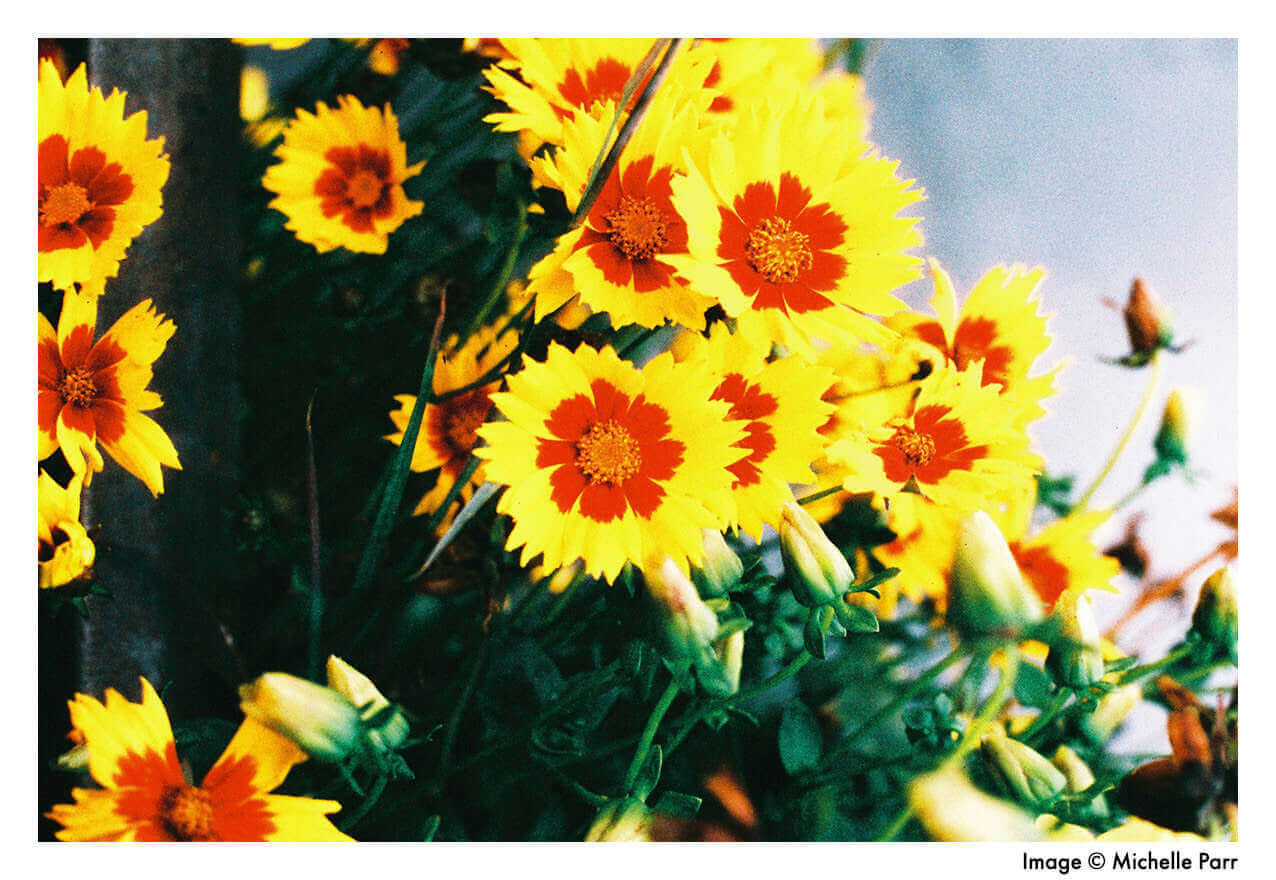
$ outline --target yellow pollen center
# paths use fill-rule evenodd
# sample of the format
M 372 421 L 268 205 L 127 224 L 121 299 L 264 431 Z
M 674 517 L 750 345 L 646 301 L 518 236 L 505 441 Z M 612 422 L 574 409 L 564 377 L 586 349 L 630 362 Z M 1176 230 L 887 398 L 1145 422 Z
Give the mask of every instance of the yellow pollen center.
M 745 246 L 745 253 L 751 267 L 771 283 L 794 283 L 801 273 L 811 268 L 813 261 L 808 235 L 792 229 L 790 220 L 773 217 L 762 221 L 749 233 Z
M 359 170 L 347 181 L 346 194 L 351 203 L 360 208 L 372 207 L 381 197 L 383 186 L 383 182 L 379 176 L 369 170 Z
M 615 208 L 604 216 L 609 228 L 608 236 L 615 247 L 631 260 L 646 260 L 661 250 L 669 241 L 664 213 L 650 200 L 624 196 Z
M 83 187 L 75 183 L 69 182 L 50 188 L 40 206 L 41 219 L 45 226 L 54 226 L 66 223 L 74 223 L 94 207 Z
M 603 482 L 613 486 L 618 485 L 638 473 L 642 464 L 639 444 L 626 428 L 613 419 L 593 424 L 576 444 L 577 453 L 576 466 L 593 483 Z
M 909 463 L 914 466 L 922 466 L 928 464 L 934 457 L 936 450 L 935 442 L 931 436 L 916 431 L 910 428 L 899 426 L 896 430 L 890 441 L 904 456 Z
M 161 798 L 159 806 L 159 820 L 176 839 L 184 841 L 205 841 L 213 839 L 213 807 L 209 793 L 200 788 L 185 785 L 168 787 Z
M 83 368 L 76 368 L 65 372 L 58 386 L 59 393 L 64 403 L 81 408 L 90 407 L 97 396 L 98 391 L 91 372 Z

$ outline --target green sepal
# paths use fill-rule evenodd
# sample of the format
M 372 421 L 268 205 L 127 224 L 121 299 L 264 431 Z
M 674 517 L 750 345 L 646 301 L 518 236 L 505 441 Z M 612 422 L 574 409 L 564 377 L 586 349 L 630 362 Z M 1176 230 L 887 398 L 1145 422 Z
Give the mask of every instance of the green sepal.
M 673 791 L 664 791 L 655 802 L 652 809 L 655 812 L 675 818 L 690 819 L 695 817 L 702 803 L 701 798 Z

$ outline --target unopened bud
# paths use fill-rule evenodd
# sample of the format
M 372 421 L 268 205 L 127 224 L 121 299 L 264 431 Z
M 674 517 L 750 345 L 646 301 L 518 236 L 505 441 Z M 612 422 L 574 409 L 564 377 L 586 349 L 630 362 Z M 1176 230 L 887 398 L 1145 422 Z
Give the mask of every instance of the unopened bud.
M 725 682 L 725 695 L 730 695 L 738 692 L 742 665 L 744 642 L 744 630 L 736 630 L 727 637 L 718 641 L 715 645 L 715 652 L 722 671 L 722 676 Z
M 827 536 L 814 518 L 795 502 L 791 501 L 784 506 L 779 531 L 782 559 L 789 583 L 796 599 L 805 606 L 812 607 L 839 603 L 854 580 L 854 574 L 845 556 Z
M 1098 705 L 1093 712 L 1082 715 L 1080 721 L 1081 729 L 1092 742 L 1099 744 L 1105 743 L 1123 722 L 1133 708 L 1142 698 L 1142 690 L 1140 684 L 1132 683 L 1108 693 L 1100 699 Z
M 1043 612 L 1039 598 L 1026 583 L 1001 531 L 986 512 L 978 511 L 967 516 L 959 526 L 954 561 L 949 577 L 948 618 L 962 634 L 976 637 L 990 635 L 1013 638 L 1025 627 L 1041 620 Z
M 1104 663 L 1099 628 L 1089 599 L 1079 590 L 1065 590 L 1059 597 L 1050 617 L 1055 626 L 1045 664 L 1047 670 L 1058 684 L 1075 689 L 1086 689 L 1101 679 L 1104 673 Z
M 1168 397 L 1158 432 L 1154 440 L 1154 448 L 1160 460 L 1172 464 L 1186 465 L 1188 460 L 1188 436 L 1191 422 L 1188 402 L 1181 390 L 1175 390 Z
M 368 677 L 335 655 L 330 655 L 327 662 L 327 679 L 328 687 L 340 693 L 358 708 L 370 741 L 377 748 L 384 751 L 393 751 L 405 741 L 409 732 L 409 724 L 399 707 L 388 700 Z
M 743 574 L 743 564 L 736 553 L 728 546 L 722 533 L 716 530 L 705 529 L 702 533 L 705 554 L 701 565 L 692 569 L 692 576 L 695 583 L 705 596 L 724 596 L 728 590 L 739 582 Z
M 1128 301 L 1123 310 L 1132 355 L 1145 358 L 1155 353 L 1158 349 L 1172 347 L 1174 334 L 1170 314 L 1150 288 L 1140 277 L 1133 281 Z
M 942 769 L 918 776 L 909 786 L 909 804 L 931 840 L 951 842 L 984 841 L 1033 841 L 1042 839 L 1043 835 L 1030 814 L 1012 803 L 992 796 L 975 787 L 961 771 L 955 768 Z
M 1051 759 L 1052 763 L 1064 775 L 1067 791 L 1071 794 L 1078 794 L 1093 786 L 1096 780 L 1092 771 L 1076 752 L 1065 745 L 1060 745 Z M 1107 815 L 1107 806 L 1105 800 L 1101 794 L 1089 803 L 1093 811 L 1102 815 Z
M 649 841 L 651 837 L 650 830 L 652 815 L 641 800 L 631 797 L 609 801 L 600 810 L 586 835 L 585 842 L 620 842 Z
M 347 697 L 335 690 L 286 673 L 272 672 L 261 675 L 254 681 L 239 688 L 241 710 L 248 716 L 290 739 L 311 757 L 321 761 L 338 762 L 353 752 L 363 740 L 364 729 L 356 707 Z
M 981 750 L 993 775 L 999 780 L 1008 793 L 1027 805 L 1045 805 L 1062 793 L 1067 785 L 1063 774 L 1043 756 L 1027 745 L 1007 737 L 1003 731 L 997 729 L 981 738 Z
M 1238 621 L 1238 604 L 1235 580 L 1232 570 L 1230 566 L 1217 570 L 1203 584 L 1192 618 L 1192 631 L 1222 654 L 1235 660 L 1237 655 Z
M 88 771 L 90 758 L 89 748 L 81 733 L 76 743 L 72 748 L 58 756 L 55 763 L 59 770 L 70 772 Z M 78 735 L 78 730 L 72 733 Z
M 705 603 L 690 580 L 671 559 L 667 557 L 658 565 L 644 568 L 644 581 L 661 620 L 664 646 L 671 660 L 700 660 L 706 653 L 712 657 L 712 645 L 717 638 L 719 625 L 717 615 Z

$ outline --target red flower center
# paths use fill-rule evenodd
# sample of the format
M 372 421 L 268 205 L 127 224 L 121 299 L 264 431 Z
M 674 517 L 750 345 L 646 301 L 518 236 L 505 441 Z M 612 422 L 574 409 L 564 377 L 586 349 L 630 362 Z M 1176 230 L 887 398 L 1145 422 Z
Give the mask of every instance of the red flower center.
M 98 394 L 98 389 L 92 372 L 87 369 L 81 367 L 65 371 L 58 385 L 58 391 L 64 403 L 79 408 L 91 407 Z
M 608 236 L 613 244 L 630 260 L 648 260 L 668 243 L 668 232 L 664 212 L 650 199 L 624 195 L 615 208 L 604 216 L 609 228 Z
M 642 456 L 638 442 L 628 430 L 613 418 L 592 425 L 576 444 L 576 465 L 591 482 L 617 486 L 641 471 Z
M 456 457 L 466 456 L 473 449 L 477 441 L 477 430 L 484 422 L 490 409 L 491 404 L 489 392 L 483 388 L 454 398 L 442 403 L 443 412 L 441 428 L 444 439 Z
M 214 811 L 210 794 L 200 788 L 183 785 L 166 787 L 159 804 L 159 821 L 174 838 L 180 841 L 208 841 L 214 839 L 213 828 Z
M 904 426 L 899 426 L 889 441 L 893 445 L 901 452 L 909 464 L 915 467 L 928 464 L 934 457 L 936 450 L 935 440 L 930 436 Z
M 324 216 L 330 218 L 339 216 L 345 225 L 356 232 L 372 232 L 374 218 L 384 218 L 393 213 L 393 190 L 392 165 L 388 150 L 361 143 L 352 147 L 339 146 L 329 149 L 325 155 L 330 164 L 316 180 L 313 192 L 321 198 L 321 210 Z
M 794 283 L 802 273 L 811 268 L 813 261 L 809 236 L 792 228 L 791 221 L 782 218 L 772 217 L 764 220 L 751 230 L 745 244 L 745 251 L 749 264 L 770 283 Z
M 110 237 L 115 219 L 115 209 L 133 194 L 133 182 L 118 163 L 107 163 L 105 154 L 96 147 L 84 147 L 70 154 L 67 139 L 61 135 L 51 135 L 38 145 L 38 250 L 44 252 L 67 248 L 78 248 L 88 241 L 95 249 Z

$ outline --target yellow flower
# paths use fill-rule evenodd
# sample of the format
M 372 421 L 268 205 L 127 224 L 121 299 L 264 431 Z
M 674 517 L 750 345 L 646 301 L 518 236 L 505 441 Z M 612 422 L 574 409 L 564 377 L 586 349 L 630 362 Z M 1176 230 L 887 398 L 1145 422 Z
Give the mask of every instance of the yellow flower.
M 411 471 L 422 472 L 440 469 L 434 488 L 424 496 L 413 511 L 413 515 L 432 514 L 437 510 L 468 463 L 477 440 L 477 430 L 487 417 L 493 393 L 501 386 L 499 375 L 494 381 L 434 403 L 427 403 L 410 465 Z M 499 365 L 516 348 L 518 337 L 513 330 L 505 331 L 498 338 L 494 328 L 488 327 L 477 333 L 458 349 L 459 339 L 453 335 L 443 347 L 454 352 L 437 358 L 433 380 L 434 395 L 442 395 L 472 384 Z M 384 437 L 399 446 L 416 400 L 415 395 L 395 395 L 400 407 L 389 414 L 397 431 Z M 472 496 L 474 489 L 484 481 L 483 469 L 479 467 L 461 491 L 448 514 L 438 523 L 439 534 L 445 531 L 455 510 Z
M 97 448 L 98 441 L 117 463 L 142 481 L 155 496 L 164 491 L 161 465 L 181 469 L 177 453 L 163 429 L 143 412 L 162 406 L 161 396 L 146 388 L 152 376 L 152 365 L 163 352 L 176 327 L 154 310 L 148 298 L 129 310 L 94 344 L 97 305 L 95 298 L 65 294 L 56 332 L 44 315 L 38 315 L 38 456 L 42 460 L 60 448 L 71 467 L 88 485 L 94 472 L 103 469 L 103 459 Z
M 41 589 L 62 586 L 79 578 L 93 566 L 96 548 L 79 520 L 81 491 L 83 479 L 80 475 L 73 476 L 68 486 L 63 488 L 42 470 L 38 479 L 38 553 L 39 585 Z
M 1040 468 L 1040 461 L 1027 451 L 1027 436 L 1014 424 L 1015 408 L 1000 397 L 995 387 L 982 385 L 978 365 L 960 372 L 950 365 L 937 370 L 922 382 L 910 415 L 836 441 L 828 450 L 829 458 L 849 469 L 843 486 L 851 491 L 873 491 L 888 499 L 904 492 L 916 492 L 940 505 L 968 511 L 987 508 L 995 496 L 1025 491 Z
M 239 688 L 240 706 L 245 715 L 284 736 L 301 748 L 307 755 L 321 761 L 338 762 L 363 747 L 365 729 L 356 707 L 345 693 L 284 672 L 267 672 Z
M 89 771 L 102 789 L 73 789 L 74 804 L 56 804 L 47 815 L 64 826 L 56 835 L 61 840 L 104 841 L 350 841 L 325 816 L 342 808 L 336 801 L 270 794 L 305 756 L 292 742 L 250 718 L 245 719 L 219 759 L 196 787 L 183 774 L 166 710 L 150 683 L 142 678 L 142 701 L 135 704 L 108 688 L 105 703 L 80 693 L 69 703 L 72 726 L 82 734 L 89 753 Z
M 495 125 L 497 131 L 529 133 L 536 143 L 563 144 L 563 123 L 582 113 L 588 114 L 599 102 L 610 102 L 614 109 L 622 96 L 625 85 L 653 44 L 652 39 L 576 39 L 501 38 L 500 45 L 508 60 L 488 67 L 484 74 L 490 85 L 486 88 L 510 110 L 489 114 L 483 120 Z
M 729 316 L 738 318 L 745 329 L 756 324 L 767 337 L 807 357 L 813 357 L 812 337 L 833 340 L 851 335 L 879 342 L 892 334 L 867 315 L 887 315 L 905 308 L 891 292 L 920 275 L 920 259 L 905 253 L 922 242 L 915 220 L 896 213 L 924 196 L 894 174 L 898 164 L 879 157 L 842 122 L 827 120 L 822 100 L 795 93 L 781 102 L 758 102 L 742 112 L 735 127 L 693 147 L 690 175 L 673 180 L 674 205 L 688 225 L 688 255 L 671 255 L 669 260 L 695 289 L 717 300 Z
M 246 46 L 267 46 L 273 50 L 280 51 L 294 49 L 308 42 L 310 38 L 282 38 L 278 37 L 258 38 L 250 38 L 238 37 L 232 38 L 232 42 Z
M 903 597 L 916 604 L 927 598 L 934 600 L 940 612 L 946 607 L 948 577 L 951 573 L 956 545 L 959 516 L 952 509 L 939 506 L 917 495 L 905 494 L 896 496 L 891 501 L 888 523 L 897 537 L 893 542 L 872 549 L 873 555 L 886 566 L 900 568 L 900 575 L 877 586 L 882 598 L 876 608 L 882 617 L 892 616 L 899 598 Z
M 887 325 L 934 347 L 943 358 L 961 370 L 983 360 L 982 384 L 1000 386 L 1002 394 L 1011 396 L 1022 409 L 1016 423 L 1022 427 L 1045 414 L 1040 401 L 1054 393 L 1054 380 L 1060 366 L 1043 375 L 1029 377 L 1036 362 L 1052 341 L 1046 330 L 1046 316 L 1039 313 L 1038 289 L 1046 273 L 1040 266 L 1031 270 L 1021 265 L 992 267 L 969 293 L 958 312 L 953 282 L 937 260 L 931 259 L 928 267 L 934 281 L 934 293 L 931 303 L 935 318 L 914 312 L 889 317 Z
M 425 163 L 406 165 L 406 146 L 399 136 L 397 120 L 388 104 L 383 108 L 365 107 L 353 96 L 341 95 L 336 111 L 319 101 L 315 115 L 301 109 L 285 130 L 283 143 L 274 152 L 282 161 L 268 168 L 263 178 L 263 187 L 278 195 L 269 205 L 289 217 L 285 227 L 322 253 L 342 246 L 355 252 L 385 253 L 389 236 L 406 220 L 423 212 L 423 203 L 406 199 L 402 183 L 419 173 Z
M 169 159 L 163 152 L 164 138 L 147 140 L 147 115 L 144 110 L 124 118 L 125 94 L 114 89 L 108 98 L 97 88 L 89 89 L 83 64 L 63 83 L 53 63 L 47 59 L 40 62 L 38 90 L 38 279 L 70 293 L 78 291 L 93 296 L 103 293 L 106 280 L 115 276 L 132 240 L 161 214 L 161 191 L 169 172 Z
M 778 526 L 783 506 L 794 499 L 790 483 L 804 484 L 812 479 L 811 463 L 823 454 L 824 441 L 819 431 L 835 408 L 820 398 L 833 381 L 832 372 L 791 357 L 767 362 L 771 347 L 769 341 L 741 333 L 731 334 L 723 321 L 714 324 L 707 340 L 700 337 L 685 356 L 685 362 L 720 379 L 710 399 L 726 401 L 730 406 L 728 417 L 745 423 L 745 437 L 738 445 L 747 453 L 728 468 L 733 476 L 731 502 L 725 518 L 730 527 L 738 527 L 760 541 L 764 525 Z
M 639 369 L 620 359 L 611 347 L 598 351 L 584 344 L 573 352 L 554 344 L 543 362 L 530 362 L 507 379 L 509 391 L 492 396 L 507 421 L 486 423 L 478 433 L 489 445 L 475 452 L 487 461 L 487 479 L 508 487 L 497 507 L 514 521 L 507 548 L 523 547 L 522 565 L 541 552 L 544 566 L 555 569 L 582 557 L 587 572 L 613 581 L 627 561 L 639 567 L 656 554 L 668 555 L 684 573 L 704 556 L 700 529 L 721 527 L 721 511 L 729 499 L 732 476 L 728 468 L 741 454 L 735 444 L 745 435 L 741 424 L 727 419 L 727 403 L 710 400 L 716 377 L 676 363 L 668 352 Z
M 336 655 L 329 655 L 326 666 L 327 686 L 343 695 L 360 710 L 360 716 L 367 729 L 367 737 L 376 749 L 386 751 L 397 749 L 406 739 L 410 729 L 409 724 L 399 707 L 391 703 L 368 677 Z
M 560 237 L 554 250 L 530 270 L 528 291 L 536 296 L 537 321 L 575 297 L 592 311 L 607 311 L 614 326 L 634 323 L 653 328 L 670 321 L 695 329 L 704 328 L 704 313 L 713 301 L 693 289 L 677 274 L 669 257 L 687 253 L 688 225 L 673 203 L 671 181 L 685 170 L 684 151 L 700 134 L 700 122 L 711 95 L 697 86 L 704 79 L 704 66 L 688 68 L 688 76 L 664 84 L 650 105 L 647 119 L 638 127 L 581 225 Z M 569 210 L 575 211 L 585 190 L 595 158 L 609 145 L 608 134 L 615 111 L 615 101 L 603 101 L 590 113 L 578 113 L 562 124 L 562 147 L 532 162 L 536 182 L 563 190 Z

